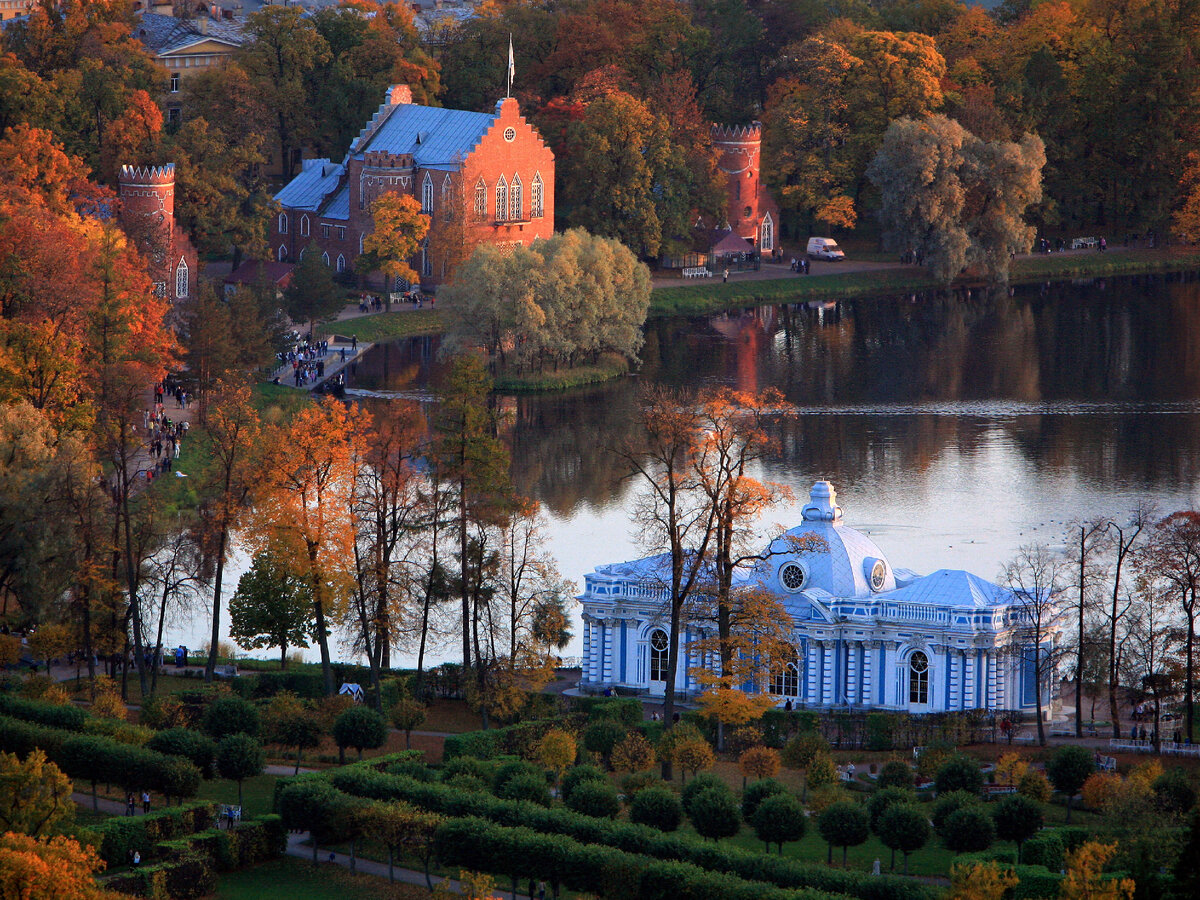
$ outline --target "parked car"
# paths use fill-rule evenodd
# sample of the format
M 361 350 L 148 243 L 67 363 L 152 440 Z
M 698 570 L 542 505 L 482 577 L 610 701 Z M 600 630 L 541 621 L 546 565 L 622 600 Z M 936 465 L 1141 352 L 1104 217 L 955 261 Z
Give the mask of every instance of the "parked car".
M 812 258 L 834 261 L 845 259 L 845 254 L 838 246 L 834 239 L 819 237 L 813 237 L 808 240 L 807 249 L 807 255 Z
M 1095 237 L 1077 237 L 1072 240 L 1071 247 L 1073 250 L 1086 249 L 1094 249 L 1098 244 L 1098 239 Z

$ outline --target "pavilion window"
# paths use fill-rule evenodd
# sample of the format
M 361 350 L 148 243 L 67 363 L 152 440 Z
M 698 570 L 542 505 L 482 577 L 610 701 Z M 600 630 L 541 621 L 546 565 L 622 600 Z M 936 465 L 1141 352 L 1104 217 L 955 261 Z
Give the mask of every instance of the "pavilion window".
M 669 656 L 668 651 L 668 641 L 666 633 L 661 630 L 656 630 L 651 634 L 649 643 L 650 647 L 650 681 L 665 681 L 667 677 Z
M 927 655 L 920 651 L 916 651 L 909 657 L 909 702 L 916 704 L 927 704 L 929 700 L 929 665 Z

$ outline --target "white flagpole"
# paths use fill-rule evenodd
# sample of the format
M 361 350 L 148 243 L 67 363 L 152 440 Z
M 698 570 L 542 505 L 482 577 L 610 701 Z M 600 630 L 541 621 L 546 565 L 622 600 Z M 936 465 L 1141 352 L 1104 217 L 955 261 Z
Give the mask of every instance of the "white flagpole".
M 508 53 L 507 80 L 507 88 L 506 97 L 511 97 L 512 86 L 515 75 L 515 62 L 512 38 L 511 32 L 510 37 Z

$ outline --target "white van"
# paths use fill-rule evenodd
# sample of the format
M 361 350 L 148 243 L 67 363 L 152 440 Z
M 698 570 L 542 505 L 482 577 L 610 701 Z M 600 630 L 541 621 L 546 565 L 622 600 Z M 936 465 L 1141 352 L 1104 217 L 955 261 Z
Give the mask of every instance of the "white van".
M 812 237 L 808 239 L 807 254 L 810 258 L 835 261 L 844 259 L 845 255 L 832 238 Z

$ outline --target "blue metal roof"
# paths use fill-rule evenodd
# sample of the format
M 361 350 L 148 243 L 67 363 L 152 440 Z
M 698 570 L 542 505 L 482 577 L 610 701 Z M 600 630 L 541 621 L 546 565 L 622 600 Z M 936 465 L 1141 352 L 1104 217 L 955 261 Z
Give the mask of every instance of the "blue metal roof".
M 974 608 L 1009 605 L 1018 602 L 1010 590 L 965 571 L 942 569 L 915 581 L 908 586 L 884 595 L 881 599 L 910 603 L 963 608 Z
M 412 155 L 418 168 L 456 168 L 472 150 L 495 120 L 493 114 L 430 107 L 413 104 L 402 104 L 395 107 L 383 124 L 361 144 L 357 140 L 351 150 L 360 159 L 367 150 Z
M 335 190 L 344 171 L 343 165 L 331 163 L 328 159 L 305 160 L 303 170 L 274 197 L 282 206 L 316 212 L 326 197 Z M 345 213 L 348 218 L 348 199 Z
M 334 196 L 325 210 L 321 212 L 322 217 L 331 219 L 342 220 L 348 220 L 350 211 L 349 187 L 348 183 Z

